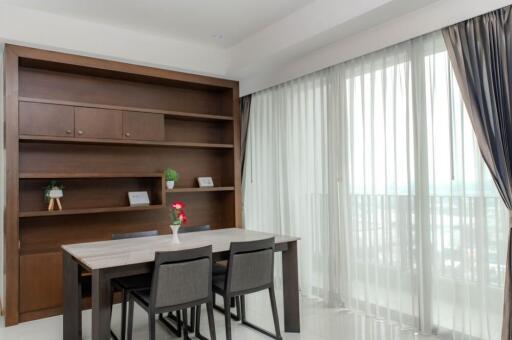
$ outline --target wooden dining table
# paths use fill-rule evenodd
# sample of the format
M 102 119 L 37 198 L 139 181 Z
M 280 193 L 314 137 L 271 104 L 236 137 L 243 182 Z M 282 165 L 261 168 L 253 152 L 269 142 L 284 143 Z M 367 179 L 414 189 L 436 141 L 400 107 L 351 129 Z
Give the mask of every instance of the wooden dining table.
M 300 317 L 298 271 L 297 244 L 299 238 L 290 236 L 278 235 L 235 228 L 227 228 L 208 231 L 179 234 L 180 243 L 173 242 L 172 235 L 166 235 L 133 239 L 113 240 L 63 245 L 63 294 L 64 298 L 63 315 L 63 332 L 64 340 L 76 340 L 82 338 L 81 307 L 81 276 L 84 271 L 90 272 L 92 277 L 91 307 L 92 311 L 92 340 L 103 340 L 110 339 L 111 298 L 111 280 L 116 278 L 152 272 L 155 252 L 160 251 L 172 251 L 190 249 L 212 244 L 213 260 L 218 261 L 229 259 L 230 242 L 252 241 L 275 236 L 275 250 L 282 253 L 283 302 L 284 312 L 284 328 L 286 332 L 300 332 Z

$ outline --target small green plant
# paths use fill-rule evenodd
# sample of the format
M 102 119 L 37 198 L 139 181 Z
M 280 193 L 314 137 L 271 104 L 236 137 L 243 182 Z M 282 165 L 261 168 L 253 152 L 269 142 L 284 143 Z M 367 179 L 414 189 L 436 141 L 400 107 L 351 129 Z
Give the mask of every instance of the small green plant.
M 167 168 L 164 173 L 167 182 L 168 181 L 172 181 L 177 182 L 179 178 L 179 175 L 177 171 L 173 169 L 169 168 Z

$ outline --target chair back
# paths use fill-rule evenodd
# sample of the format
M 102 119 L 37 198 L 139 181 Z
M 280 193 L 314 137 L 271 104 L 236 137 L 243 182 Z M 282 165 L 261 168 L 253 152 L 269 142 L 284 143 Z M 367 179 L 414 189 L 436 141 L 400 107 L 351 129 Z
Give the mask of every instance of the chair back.
M 205 247 L 179 251 L 160 252 L 156 252 L 155 257 L 155 265 L 153 275 L 150 302 L 156 313 L 160 309 L 177 306 L 194 306 L 208 301 L 212 293 L 212 246 L 210 245 Z
M 212 230 L 210 225 L 201 225 L 201 226 L 183 227 L 183 226 L 179 229 L 179 233 L 185 233 L 196 232 Z
M 158 231 L 156 230 L 152 230 L 150 231 L 135 232 L 129 233 L 112 234 L 112 240 L 128 239 L 133 238 L 156 236 L 158 235 Z
M 274 259 L 275 240 L 273 237 L 268 239 L 246 242 L 232 242 L 230 248 L 230 255 L 226 280 L 226 290 L 230 293 L 248 293 L 257 291 L 271 287 L 273 285 Z

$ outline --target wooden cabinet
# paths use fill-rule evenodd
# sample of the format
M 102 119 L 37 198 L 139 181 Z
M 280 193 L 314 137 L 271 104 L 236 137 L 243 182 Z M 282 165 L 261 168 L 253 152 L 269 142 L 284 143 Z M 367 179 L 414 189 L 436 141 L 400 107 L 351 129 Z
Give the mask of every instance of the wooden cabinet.
M 70 137 L 74 137 L 74 108 L 70 106 L 36 103 L 20 102 L 19 107 L 19 124 L 20 134 L 25 135 L 38 135 L 43 136 Z
M 116 110 L 101 109 L 95 108 L 75 107 L 75 137 L 84 138 L 116 139 L 123 139 L 123 115 L 122 111 Z
M 5 140 L 6 176 L 4 248 L 5 300 L 1 301 L 4 308 L 6 325 L 60 314 L 62 310 L 62 245 L 111 239 L 112 234 L 157 230 L 162 234 L 169 234 L 169 215 L 165 206 L 176 200 L 187 202 L 190 226 L 209 224 L 212 228 L 241 227 L 239 100 L 238 82 L 194 75 L 10 45 L 5 45 Z M 52 179 L 65 186 L 62 211 L 48 211 L 43 195 L 44 188 Z M 167 167 L 176 169 L 182 175 L 175 189 L 166 191 L 162 174 Z M 151 202 L 149 206 L 131 207 L 127 193 L 131 191 L 147 191 Z M 196 179 L 200 176 L 211 176 L 218 187 L 198 189 Z M 85 280 L 82 303 L 85 309 L 90 302 L 89 280 Z
M 125 139 L 136 140 L 161 141 L 165 140 L 164 118 L 164 114 L 146 113 L 142 112 L 124 111 L 123 114 L 123 134 Z

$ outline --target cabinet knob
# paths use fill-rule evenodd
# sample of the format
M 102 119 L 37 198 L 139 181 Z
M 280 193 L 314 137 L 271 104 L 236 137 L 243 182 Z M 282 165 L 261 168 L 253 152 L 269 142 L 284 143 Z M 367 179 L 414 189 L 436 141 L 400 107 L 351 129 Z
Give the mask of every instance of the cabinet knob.
M 130 137 L 131 134 L 128 132 L 126 132 L 125 135 L 126 137 Z
M 65 131 L 67 135 L 68 134 L 71 134 L 72 131 L 69 129 Z
M 77 132 L 79 135 L 83 135 L 83 131 L 82 130 L 78 130 Z

